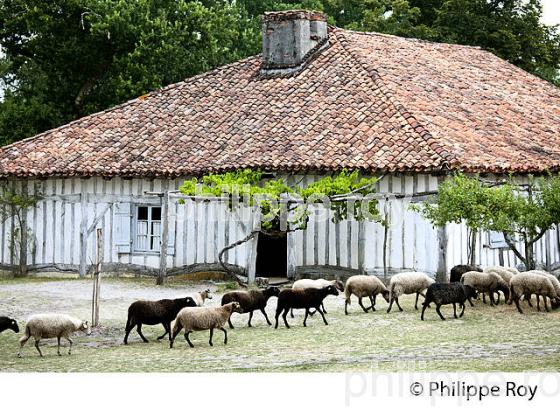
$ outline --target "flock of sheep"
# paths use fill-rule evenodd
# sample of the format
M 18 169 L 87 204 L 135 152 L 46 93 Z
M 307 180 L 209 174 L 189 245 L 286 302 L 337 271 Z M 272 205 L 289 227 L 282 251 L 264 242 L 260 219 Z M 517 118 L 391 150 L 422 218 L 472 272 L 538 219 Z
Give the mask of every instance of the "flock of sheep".
M 248 327 L 251 323 L 254 311 L 260 311 L 269 325 L 273 325 L 266 314 L 266 306 L 270 297 L 278 297 L 275 315 L 275 329 L 281 315 L 286 328 L 290 327 L 287 318 L 289 312 L 293 318 L 293 309 L 305 309 L 305 314 L 302 326 L 306 326 L 308 317 L 318 312 L 327 326 L 326 311 L 322 301 L 329 295 L 337 296 L 341 290 L 345 296 L 345 315 L 351 303 L 352 294 L 357 297 L 359 305 L 364 312 L 375 311 L 377 295 L 381 295 L 388 302 L 387 314 L 395 305 L 403 312 L 398 299 L 403 295 L 416 295 L 415 306 L 417 311 L 419 297 L 424 296 L 420 320 L 424 320 L 425 311 L 433 303 L 440 318 L 445 320 L 440 310 L 442 305 L 453 304 L 455 318 L 463 316 L 466 302 L 473 306 L 472 300 L 482 293 L 484 304 L 488 295 L 491 305 L 499 303 L 501 291 L 505 303 L 514 303 L 521 314 L 521 300 L 532 306 L 531 297 L 536 294 L 538 311 L 542 297 L 545 309 L 549 312 L 548 298 L 552 307 L 560 306 L 560 283 L 554 275 L 541 271 L 518 272 L 515 268 L 488 267 L 483 270 L 476 266 L 458 265 L 451 270 L 450 283 L 437 283 L 423 272 L 406 272 L 393 275 L 387 287 L 377 276 L 357 275 L 349 277 L 345 284 L 338 280 L 312 279 L 297 280 L 291 287 L 282 289 L 272 286 L 257 290 L 232 291 L 224 294 L 220 306 L 204 306 L 205 300 L 212 298 L 208 289 L 184 298 L 153 301 L 138 300 L 129 306 L 124 341 L 128 345 L 129 334 L 135 327 L 138 334 L 145 343 L 149 342 L 142 333 L 142 325 L 163 325 L 165 332 L 158 340 L 168 336 L 170 349 L 181 330 L 189 347 L 194 347 L 188 336 L 193 332 L 210 330 L 209 343 L 212 347 L 214 330 L 221 330 L 224 334 L 224 344 L 227 344 L 226 322 L 232 330 L 231 317 L 233 313 L 249 313 Z M 72 344 L 71 336 L 76 330 L 91 334 L 89 323 L 64 314 L 46 313 L 31 316 L 26 323 L 24 336 L 20 340 L 18 355 L 21 358 L 21 350 L 29 339 L 34 337 L 36 350 L 43 356 L 39 343 L 42 339 L 56 338 L 58 342 L 58 356 L 60 354 L 61 339 L 66 339 L 70 345 L 68 354 L 71 354 Z M 9 329 L 19 333 L 18 322 L 7 317 L 0 317 L 0 332 Z M 368 298 L 371 306 L 364 306 L 363 298 Z M 457 317 L 457 304 L 462 309 Z

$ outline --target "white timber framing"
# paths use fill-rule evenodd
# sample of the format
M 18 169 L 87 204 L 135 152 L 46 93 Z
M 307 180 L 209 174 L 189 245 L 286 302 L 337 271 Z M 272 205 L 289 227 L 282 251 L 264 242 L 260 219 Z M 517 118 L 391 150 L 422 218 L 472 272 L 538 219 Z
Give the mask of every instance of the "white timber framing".
M 86 273 L 95 259 L 95 229 L 104 229 L 104 270 L 129 271 L 156 276 L 163 271 L 167 275 L 200 270 L 219 269 L 218 252 L 226 246 L 243 238 L 260 223 L 260 217 L 247 208 L 231 213 L 224 201 L 198 201 L 194 198 L 185 198 L 177 192 L 184 178 L 166 180 L 116 177 L 111 179 L 93 178 L 55 178 L 6 181 L 14 189 L 27 189 L 30 195 L 40 192 L 44 197 L 35 208 L 28 210 L 25 219 L 35 238 L 28 251 L 29 271 L 51 270 Z M 424 271 L 434 275 L 446 273 L 454 265 L 467 262 L 467 232 L 465 224 L 450 224 L 444 229 L 435 229 L 417 213 L 409 209 L 409 203 L 427 200 L 436 191 L 442 177 L 426 174 L 388 174 L 377 183 L 379 210 L 387 207 L 391 223 L 387 230 L 387 274 L 409 270 Z M 350 220 L 333 223 L 330 212 L 313 207 L 307 230 L 287 233 L 287 276 L 362 273 L 384 275 L 383 250 L 384 229 L 376 222 Z M 162 220 L 168 240 L 162 238 L 163 252 L 138 252 L 134 250 L 131 226 L 135 207 L 141 205 L 162 206 Z M 477 264 L 515 266 L 521 262 L 510 250 L 490 248 L 489 232 L 478 232 L 476 256 Z M 224 255 L 225 263 L 252 278 L 258 275 L 255 264 L 258 235 L 250 241 L 234 248 Z M 560 234 L 558 228 L 547 232 L 535 246 L 535 255 L 538 262 L 550 267 L 560 263 Z M 10 236 L 14 229 L 14 218 L 8 218 L 0 226 L 0 263 L 2 269 L 11 269 L 15 262 Z M 286 175 L 289 183 L 305 185 L 318 179 L 317 175 Z M 129 237 L 119 238 L 122 223 Z M 186 204 L 178 203 L 183 198 Z M 522 183 L 525 177 L 518 177 Z

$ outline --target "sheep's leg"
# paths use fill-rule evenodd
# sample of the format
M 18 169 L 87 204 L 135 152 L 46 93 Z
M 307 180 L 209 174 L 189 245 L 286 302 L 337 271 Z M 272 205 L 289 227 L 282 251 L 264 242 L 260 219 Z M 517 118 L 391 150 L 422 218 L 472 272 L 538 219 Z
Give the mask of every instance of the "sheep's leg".
M 370 295 L 371 306 L 371 310 L 374 311 L 376 311 L 375 307 L 376 303 L 377 294 L 376 294 L 373 296 Z
M 347 307 L 349 303 L 348 299 L 346 300 L 345 301 L 345 305 L 344 312 L 345 310 L 345 315 L 348 315 Z
M 498 290 L 497 294 L 497 298 L 495 303 L 498 304 L 500 303 L 500 293 Z M 505 295 L 504 296 L 505 298 Z
M 215 329 L 211 328 L 210 327 L 210 331 L 209 344 L 211 346 L 213 346 L 212 340 L 213 336 L 213 330 Z
M 401 312 L 403 311 L 402 306 L 401 308 L 400 304 L 398 300 L 398 296 L 396 299 L 395 297 L 395 302 Z
M 231 321 L 231 317 L 229 318 L 228 319 L 228 324 L 230 328 L 230 329 L 234 329 L 234 327 Z
M 461 304 L 462 310 L 459 316 L 460 318 L 463 317 L 465 310 L 465 304 L 463 303 Z
M 290 328 L 290 327 L 287 321 L 288 308 L 284 309 L 284 311 L 282 315 L 283 319 L 284 322 L 286 327 L 289 328 Z
M 389 304 L 387 311 L 387 313 L 390 313 L 394 300 L 394 297 L 392 297 Z
M 328 323 L 323 312 L 319 309 L 317 309 L 321 315 L 325 325 L 328 325 Z
M 520 305 L 519 300 L 521 298 L 514 294 L 512 289 L 512 296 L 511 296 L 513 301 L 514 301 L 519 312 L 519 313 L 523 314 L 523 312 Z
M 421 314 L 421 320 L 424 321 L 424 314 L 427 307 L 427 304 L 425 303 L 424 302 Z
M 227 343 L 228 338 L 227 337 L 227 332 L 225 328 L 221 327 L 220 330 L 222 330 L 224 333 L 224 345 L 228 344 Z
M 543 300 L 546 312 L 550 312 L 550 311 L 547 305 L 547 300 L 546 296 L 543 296 Z
M 37 350 L 39 353 L 40 357 L 44 357 L 41 350 L 39 346 L 40 339 L 35 339 L 35 346 Z
M 321 308 L 323 312 L 323 313 L 327 314 L 327 312 L 324 306 L 324 304 L 325 303 L 321 302 Z
M 191 332 L 192 331 L 185 331 L 184 337 L 187 342 L 191 348 L 194 348 L 194 346 L 191 341 L 190 342 L 189 336 Z
M 61 338 L 60 336 L 57 336 L 57 352 L 58 356 L 62 356 L 60 352 Z
M 64 338 L 66 338 L 66 339 L 69 343 L 69 348 L 68 355 L 71 355 L 71 353 L 73 345 L 73 340 L 68 336 Z
M 303 323 L 303 326 L 306 327 L 306 323 L 309 313 L 309 308 L 306 308 L 305 311 L 305 315 Z
M 471 307 L 474 307 L 474 305 L 470 297 L 467 299 Z
M 170 349 L 173 348 L 173 344 L 176 337 L 182 329 L 182 325 L 179 320 L 176 320 L 176 321 L 174 325 L 173 330 L 174 331 L 170 332 Z
M 446 320 L 445 319 L 440 310 L 441 306 L 442 305 L 436 305 L 436 311 L 442 320 Z
M 490 291 L 489 294 L 490 305 L 493 306 L 495 306 L 496 305 L 494 297 L 494 292 L 492 291 Z
M 533 307 L 533 305 L 531 301 L 532 297 L 532 295 L 530 294 L 526 295 L 525 295 L 524 299 L 525 299 L 530 307 Z
M 135 324 L 134 323 L 131 317 L 130 316 L 127 320 L 127 322 L 125 328 L 125 332 L 124 343 L 125 345 L 128 344 L 128 338 L 131 331 L 134 327 Z
M 148 341 L 144 336 L 142 333 L 141 328 L 142 328 L 142 324 L 138 324 L 137 327 L 137 332 L 140 336 L 144 343 L 148 343 Z
M 164 327 L 165 333 L 157 338 L 157 340 L 162 340 L 169 332 L 169 330 L 170 324 L 164 323 L 162 323 L 163 327 Z
M 456 303 L 453 303 L 454 317 L 455 319 L 459 318 L 457 317 L 456 308 Z
M 252 327 L 251 322 L 253 316 L 253 312 L 252 310 L 249 314 L 248 327 Z
M 486 299 L 486 294 L 485 291 L 482 295 L 484 305 L 485 304 L 487 304 Z
M 418 302 L 420 293 L 418 292 L 416 292 L 415 308 L 415 310 L 418 310 Z
M 364 311 L 366 314 L 368 311 L 369 310 L 365 308 L 362 302 L 362 297 L 359 297 L 358 300 L 358 302 L 360 306 Z
M 290 314 L 291 318 L 294 318 L 293 308 L 291 309 L 290 310 Z
M 266 320 L 268 325 L 270 326 L 273 324 L 270 321 L 264 308 L 261 308 L 260 310 L 262 313 Z
M 24 346 L 29 339 L 30 337 L 30 335 L 25 334 L 21 339 L 20 337 L 19 343 L 20 341 L 20 346 L 19 350 L 17 354 L 17 357 L 22 357 L 22 353 L 21 352 Z

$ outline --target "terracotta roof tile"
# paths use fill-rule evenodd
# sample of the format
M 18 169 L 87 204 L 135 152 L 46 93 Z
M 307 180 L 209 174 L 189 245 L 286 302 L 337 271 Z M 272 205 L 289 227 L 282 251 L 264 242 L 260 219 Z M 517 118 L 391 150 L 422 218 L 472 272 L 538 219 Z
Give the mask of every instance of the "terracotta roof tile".
M 0 152 L 0 176 L 117 176 L 172 177 L 249 167 L 288 172 L 323 171 L 350 168 L 373 172 L 384 171 L 427 172 L 459 168 L 469 171 L 492 172 L 535 172 L 560 169 L 560 90 L 488 53 L 476 48 L 427 42 L 377 34 L 330 29 L 329 47 L 322 51 L 295 75 L 267 77 L 260 74 L 260 56 L 252 57 L 169 86 L 108 110 L 82 118 L 64 126 L 2 148 Z

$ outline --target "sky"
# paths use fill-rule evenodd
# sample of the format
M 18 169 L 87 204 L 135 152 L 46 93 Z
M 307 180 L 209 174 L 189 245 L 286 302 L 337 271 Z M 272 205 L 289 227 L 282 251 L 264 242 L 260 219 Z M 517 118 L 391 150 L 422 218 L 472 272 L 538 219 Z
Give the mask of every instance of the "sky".
M 560 0 L 542 0 L 543 6 L 543 16 L 542 21 L 546 24 L 560 24 Z

